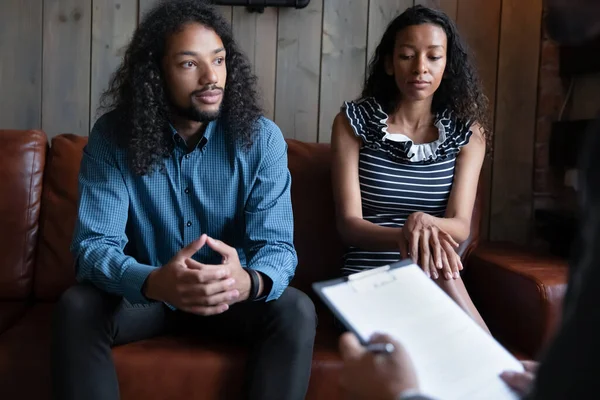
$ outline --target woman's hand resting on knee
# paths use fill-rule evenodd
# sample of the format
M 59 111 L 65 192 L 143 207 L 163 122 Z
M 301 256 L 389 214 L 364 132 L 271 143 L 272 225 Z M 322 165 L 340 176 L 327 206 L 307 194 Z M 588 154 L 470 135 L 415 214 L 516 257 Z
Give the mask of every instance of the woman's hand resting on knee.
M 459 278 L 459 273 L 463 268 L 460 257 L 455 250 L 459 245 L 449 234 L 437 227 L 432 216 L 423 212 L 418 212 L 410 215 L 403 226 L 402 231 L 403 238 L 400 238 L 400 249 L 403 256 L 410 256 L 414 262 L 421 266 L 427 276 L 436 279 L 441 276 L 448 280 Z

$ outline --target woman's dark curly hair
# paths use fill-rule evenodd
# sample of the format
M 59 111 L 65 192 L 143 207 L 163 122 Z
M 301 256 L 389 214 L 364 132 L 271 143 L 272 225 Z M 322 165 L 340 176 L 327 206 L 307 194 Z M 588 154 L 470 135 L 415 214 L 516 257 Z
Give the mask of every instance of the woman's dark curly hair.
M 161 60 L 165 52 L 166 41 L 169 36 L 181 30 L 186 23 L 195 22 L 210 28 L 222 39 L 226 53 L 227 79 L 221 111 L 222 120 L 232 138 L 239 141 L 241 146 L 246 148 L 252 145 L 255 125 L 262 111 L 258 103 L 258 95 L 256 89 L 256 78 L 252 71 L 250 63 L 234 42 L 229 24 L 213 6 L 204 0 L 167 0 L 160 3 L 147 13 L 135 33 L 125 54 L 123 62 L 112 77 L 108 88 L 101 96 L 101 110 L 118 110 L 120 124 L 117 139 L 122 146 L 126 147 L 133 172 L 139 175 L 147 174 L 157 166 L 161 169 L 163 159 L 169 157 L 174 145 L 169 134 L 169 107 L 168 98 L 161 68 Z
M 397 33 L 406 27 L 428 23 L 440 26 L 444 31 L 447 37 L 447 65 L 440 86 L 433 96 L 432 113 L 442 112 L 447 109 L 452 110 L 458 118 L 464 121 L 476 121 L 481 125 L 486 139 L 489 144 L 490 134 L 488 119 L 488 99 L 483 93 L 481 81 L 468 53 L 466 45 L 461 41 L 455 25 L 449 17 L 443 12 L 418 5 L 408 9 L 392 21 L 388 26 L 369 64 L 368 75 L 361 96 L 366 97 L 374 97 L 388 114 L 396 110 L 399 102 L 400 94 L 393 76 L 387 74 L 385 68 L 386 58 L 393 56 Z

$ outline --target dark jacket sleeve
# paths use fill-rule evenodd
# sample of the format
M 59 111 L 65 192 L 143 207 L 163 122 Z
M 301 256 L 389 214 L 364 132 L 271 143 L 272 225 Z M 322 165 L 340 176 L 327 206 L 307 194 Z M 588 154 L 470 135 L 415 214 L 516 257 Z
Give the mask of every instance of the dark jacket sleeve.
M 595 392 L 598 385 L 598 365 L 600 359 L 600 277 L 600 158 L 597 154 L 600 144 L 600 119 L 593 124 L 583 146 L 580 160 L 581 188 L 580 224 L 578 236 L 575 241 L 571 255 L 569 284 L 564 303 L 562 324 L 553 342 L 542 358 L 532 393 L 527 398 L 531 400 L 574 399 L 588 398 L 589 394 Z

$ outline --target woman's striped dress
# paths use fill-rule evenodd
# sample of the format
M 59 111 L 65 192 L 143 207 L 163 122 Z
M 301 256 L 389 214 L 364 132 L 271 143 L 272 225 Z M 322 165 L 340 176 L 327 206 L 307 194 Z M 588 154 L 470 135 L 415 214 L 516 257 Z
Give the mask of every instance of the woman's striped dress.
M 346 102 L 344 109 L 347 117 L 355 133 L 363 142 L 359 157 L 359 173 L 363 218 L 380 226 L 393 227 L 402 227 L 409 215 L 415 212 L 423 212 L 440 217 L 444 216 L 453 182 L 456 159 L 461 147 L 467 144 L 471 135 L 470 124 L 459 121 L 449 111 L 436 116 L 435 124 L 439 131 L 439 138 L 434 142 L 423 144 L 415 144 L 407 137 L 401 134 L 389 133 L 387 129 L 387 115 L 373 98 L 367 98 L 356 102 Z M 343 274 L 348 274 L 392 263 L 401 259 L 399 251 L 369 251 L 350 246 L 345 255 Z

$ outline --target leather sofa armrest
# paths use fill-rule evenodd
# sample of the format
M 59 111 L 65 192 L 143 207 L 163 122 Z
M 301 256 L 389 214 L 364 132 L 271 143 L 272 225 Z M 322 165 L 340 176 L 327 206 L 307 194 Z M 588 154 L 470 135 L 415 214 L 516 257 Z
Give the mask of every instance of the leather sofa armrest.
M 567 261 L 550 255 L 537 253 L 514 244 L 502 243 L 488 243 L 475 249 L 467 261 L 464 277 L 467 288 L 476 306 L 493 335 L 502 343 L 510 349 L 522 352 L 534 359 L 551 339 L 560 321 L 562 309 L 562 301 L 566 290 L 568 275 Z

